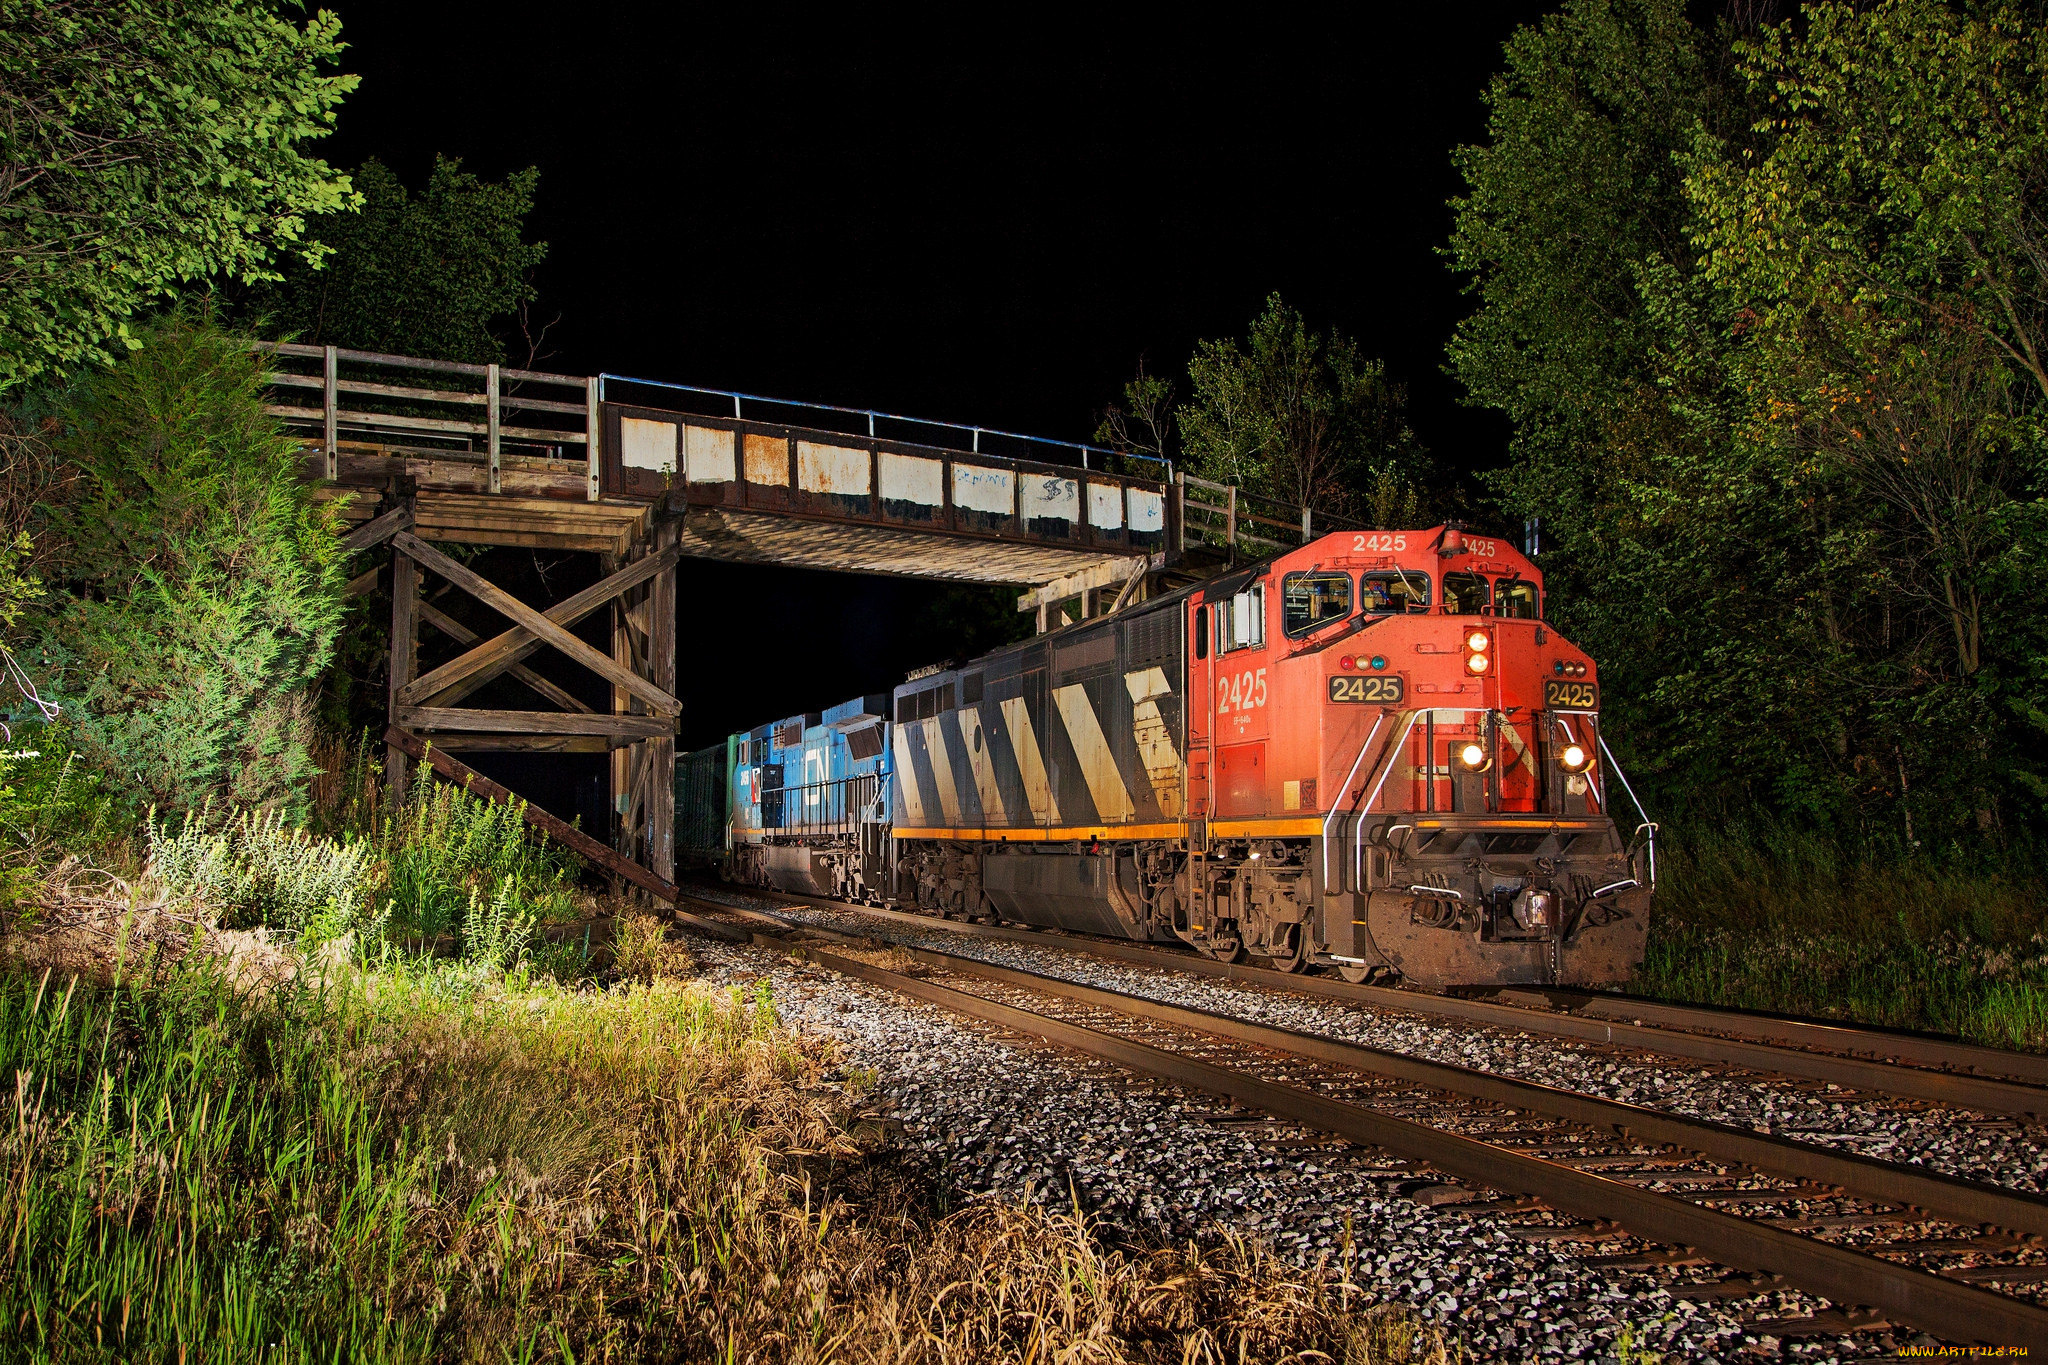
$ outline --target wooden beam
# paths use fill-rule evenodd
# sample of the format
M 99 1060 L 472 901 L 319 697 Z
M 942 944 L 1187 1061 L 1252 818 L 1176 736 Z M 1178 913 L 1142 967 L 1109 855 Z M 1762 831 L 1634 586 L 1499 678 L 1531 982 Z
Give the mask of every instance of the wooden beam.
M 382 566 L 378 566 L 350 580 L 344 587 L 343 594 L 344 598 L 368 594 L 374 591 L 383 572 Z
M 1017 600 L 1019 612 L 1034 612 L 1041 606 L 1050 605 L 1080 596 L 1092 589 L 1115 586 L 1125 587 L 1133 578 L 1164 567 L 1164 554 L 1110 559 L 1056 579 L 1020 596 Z
M 395 726 L 402 706 L 401 695 L 412 677 L 416 664 L 416 612 L 419 577 L 418 565 L 404 553 L 394 553 L 392 561 L 392 606 L 389 647 L 387 704 L 389 721 Z M 387 743 L 386 775 L 388 787 L 388 811 L 402 810 L 408 792 L 410 772 L 407 752 L 401 747 Z
M 396 534 L 410 529 L 413 523 L 413 510 L 409 507 L 401 505 L 369 521 L 346 536 L 343 541 L 343 554 L 354 554 L 373 547 Z
M 422 566 L 453 582 L 524 629 L 648 704 L 658 715 L 679 716 L 683 704 L 670 693 L 633 674 L 507 592 L 407 532 L 400 532 L 393 541 L 404 553 L 417 559 Z M 435 672 L 443 673 L 488 648 L 487 644 Z M 413 695 L 430 690 L 421 686 Z
M 406 729 L 525 734 L 598 735 L 646 739 L 675 733 L 673 718 L 636 715 L 573 714 L 560 712 L 418 707 L 400 707 L 398 723 Z
M 521 803 L 526 821 L 598 866 L 646 890 L 674 906 L 680 893 L 673 883 L 623 858 L 589 835 L 549 813 L 523 801 L 507 789 L 485 777 L 437 747 L 394 726 L 386 729 L 386 743 L 429 765 L 438 774 L 478 796 L 504 804 Z
M 618 746 L 633 741 L 608 736 L 439 733 L 434 736 L 436 746 L 459 752 L 582 753 L 605 755 Z
M 595 709 L 548 679 L 521 665 L 514 664 L 507 672 L 542 696 L 568 711 L 587 714 L 593 713 Z M 472 644 L 479 638 L 476 633 L 424 600 L 420 605 L 421 619 L 462 645 Z
M 442 706 L 454 704 L 538 649 L 542 643 L 526 630 L 516 626 L 420 678 L 404 700 Z M 616 596 L 675 564 L 678 552 L 672 549 L 633 564 L 546 610 L 545 617 L 560 627 L 573 625 Z
M 657 875 L 673 881 L 675 873 L 674 836 L 675 806 L 676 742 L 673 732 L 650 743 L 649 860 Z M 678 568 L 672 566 L 655 577 L 649 597 L 651 679 L 656 685 L 673 692 L 678 684 L 677 640 Z M 665 549 L 676 545 L 680 537 L 680 524 L 671 518 L 656 525 L 656 547 Z

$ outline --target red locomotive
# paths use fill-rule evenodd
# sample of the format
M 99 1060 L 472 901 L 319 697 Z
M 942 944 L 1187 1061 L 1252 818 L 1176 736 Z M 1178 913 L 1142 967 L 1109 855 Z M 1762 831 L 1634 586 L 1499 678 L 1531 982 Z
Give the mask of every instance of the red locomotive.
M 1654 878 L 1655 828 L 1638 810 L 1628 838 L 1613 803 L 1634 801 L 1600 734 L 1596 665 L 1545 622 L 1542 573 L 1508 544 L 1440 526 L 1429 530 L 1334 534 L 1260 563 L 904 684 L 876 725 L 867 799 L 826 801 L 840 821 L 799 827 L 759 801 L 760 764 L 731 764 L 733 865 L 750 878 L 923 910 L 1187 944 L 1223 960 L 1260 959 L 1287 971 L 1329 966 L 1353 981 L 1394 974 L 1423 987 L 1535 984 L 1618 985 L 1641 959 Z M 759 759 L 772 726 L 727 747 Z M 831 725 L 779 727 L 802 747 Z

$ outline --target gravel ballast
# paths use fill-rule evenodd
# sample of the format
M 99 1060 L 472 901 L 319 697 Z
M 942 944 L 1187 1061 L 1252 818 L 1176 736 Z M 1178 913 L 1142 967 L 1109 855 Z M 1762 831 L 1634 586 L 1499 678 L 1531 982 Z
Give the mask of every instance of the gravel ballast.
M 691 944 L 711 981 L 740 985 L 766 979 L 779 1014 L 794 1027 L 838 1040 L 849 1066 L 874 1070 L 877 1101 L 901 1127 L 900 1142 L 930 1165 L 935 1177 L 971 1196 L 1079 1203 L 1104 1224 L 1153 1241 L 1236 1233 L 1258 1238 L 1301 1265 L 1339 1267 L 1350 1247 L 1353 1280 L 1375 1295 L 1410 1304 L 1457 1335 L 1473 1360 L 1613 1359 L 1621 1336 L 1672 1359 L 1847 1359 L 1896 1350 L 1911 1333 L 1778 1339 L 1744 1326 L 1743 1317 L 1803 1316 L 1819 1302 L 1796 1292 L 1743 1303 L 1685 1299 L 1675 1282 L 1702 1272 L 1594 1266 L 1559 1243 L 1532 1240 L 1515 1226 L 1555 1215 L 1418 1203 L 1415 1192 L 1444 1180 L 1388 1156 L 1229 1110 L 1224 1101 L 1123 1072 L 763 949 L 699 941 Z M 975 948 L 1019 949 L 1033 958 L 989 958 L 1031 970 L 1049 970 L 1039 957 L 1072 958 L 1025 946 L 973 942 Z M 828 927 L 876 932 L 875 920 L 811 911 Z M 1641 1248 L 1625 1242 L 1583 1246 L 1586 1257 Z M 956 952 L 969 941 L 936 930 L 933 946 Z M 915 926 L 890 925 L 889 937 L 914 938 Z
M 732 903 L 842 932 L 867 934 L 937 951 L 1253 1021 L 1737 1126 L 2033 1193 L 2048 1193 L 2048 1147 L 2043 1128 L 1969 1111 L 1887 1101 L 1881 1097 L 1788 1085 L 1776 1078 L 1652 1054 L 1613 1051 L 1573 1040 L 1507 1029 L 1478 1027 L 1371 1006 L 1302 996 L 1266 987 L 1122 964 L 1081 952 L 973 936 L 836 910 L 768 904 L 734 896 Z

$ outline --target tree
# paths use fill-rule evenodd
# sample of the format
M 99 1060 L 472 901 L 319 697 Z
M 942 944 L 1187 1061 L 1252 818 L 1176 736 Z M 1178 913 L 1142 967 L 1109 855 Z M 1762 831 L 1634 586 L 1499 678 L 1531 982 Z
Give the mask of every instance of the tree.
M 475 363 L 504 361 L 506 348 L 496 329 L 535 297 L 529 274 L 546 254 L 546 244 L 523 242 L 524 221 L 532 209 L 539 171 L 531 167 L 492 184 L 462 170 L 459 160 L 438 157 L 425 188 L 416 198 L 382 162 L 368 161 L 355 172 L 362 210 L 321 220 L 316 228 L 334 251 L 319 267 L 297 266 L 271 299 L 273 328 L 303 342 Z
M 320 74 L 340 53 L 339 20 L 324 10 L 296 24 L 271 0 L 0 0 L 0 391 L 47 371 L 63 374 L 133 346 L 129 319 L 192 281 L 218 276 L 260 280 L 283 253 L 317 262 L 323 249 L 305 236 L 306 216 L 345 210 L 354 200 L 348 179 L 302 149 L 331 130 L 335 108 L 356 83 L 354 76 Z
M 309 775 L 313 696 L 342 618 L 343 563 L 337 506 L 316 501 L 301 473 L 297 442 L 265 413 L 264 366 L 242 338 L 199 318 L 176 312 L 138 335 L 139 350 L 80 385 L 53 444 L 72 474 L 45 501 L 38 541 L 51 548 L 44 572 L 49 592 L 31 620 L 33 656 L 49 694 L 64 705 L 74 747 L 137 802 L 182 810 L 208 801 L 300 809 Z
M 1923 791 L 1965 796 L 1983 826 L 1995 820 L 1993 773 L 2013 774 L 2025 740 L 2002 732 L 2048 699 L 2038 663 L 2048 649 L 2032 586 L 2048 553 L 2048 505 L 2041 500 L 2048 450 L 2048 30 L 2035 12 L 2013 4 L 1896 0 L 1871 6 L 1811 5 L 1801 32 L 1770 28 L 1744 47 L 1744 73 L 1764 99 L 1768 154 L 1741 158 L 1703 134 L 1687 186 L 1707 281 L 1739 305 L 1741 344 L 1730 351 L 1734 379 L 1748 399 L 1738 437 L 1756 460 L 1779 460 L 1802 488 L 1835 485 L 1847 493 L 1853 569 L 1830 601 L 1831 625 L 1872 689 L 1874 731 L 1901 769 L 1918 767 Z
M 1387 377 L 1382 361 L 1363 357 L 1353 341 L 1334 331 L 1326 335 L 1310 331 L 1303 317 L 1276 294 L 1269 297 L 1243 348 L 1231 339 L 1200 341 L 1189 366 L 1190 399 L 1175 411 L 1187 463 L 1197 473 L 1289 504 L 1342 513 L 1358 509 L 1368 486 L 1391 476 L 1410 481 L 1424 453 L 1405 421 L 1405 389 Z M 1142 373 L 1126 397 L 1134 403 L 1147 393 Z

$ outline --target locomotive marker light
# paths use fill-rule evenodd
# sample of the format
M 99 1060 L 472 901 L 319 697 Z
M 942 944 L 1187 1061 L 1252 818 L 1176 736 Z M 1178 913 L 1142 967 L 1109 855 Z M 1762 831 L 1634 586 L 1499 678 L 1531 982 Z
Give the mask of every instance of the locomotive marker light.
M 1559 757 L 1560 765 L 1569 773 L 1581 773 L 1589 766 L 1590 756 L 1583 746 L 1573 743 L 1567 745 L 1561 752 Z
M 1484 772 L 1490 765 L 1490 757 L 1486 746 L 1479 741 L 1471 740 L 1459 746 L 1457 757 L 1461 765 L 1473 772 Z

